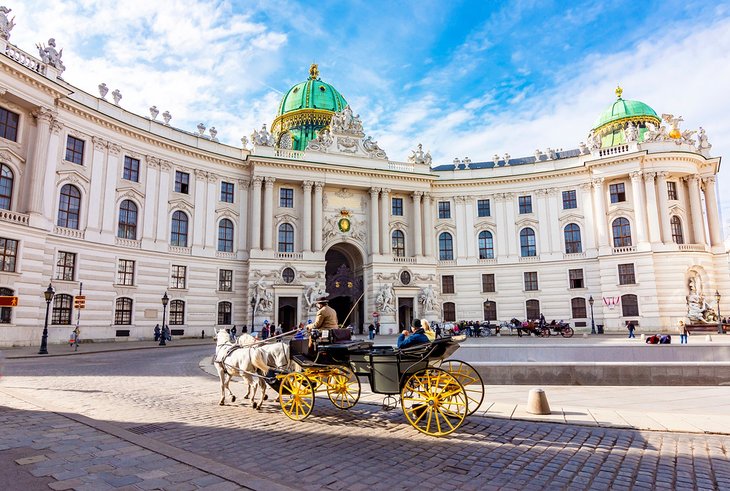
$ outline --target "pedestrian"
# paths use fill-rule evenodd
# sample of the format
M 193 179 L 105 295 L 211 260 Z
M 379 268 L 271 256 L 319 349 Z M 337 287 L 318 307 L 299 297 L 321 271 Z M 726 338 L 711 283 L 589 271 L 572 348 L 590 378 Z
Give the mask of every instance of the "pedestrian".
M 540 313 L 539 322 L 539 328 L 542 329 L 544 328 L 546 324 L 546 320 L 544 314 L 542 313 Z
M 167 341 L 171 341 L 172 340 L 171 333 L 169 327 L 170 326 L 165 325 L 162 329 L 162 335 Z
M 154 340 L 155 342 L 159 341 L 161 333 L 160 327 L 157 323 L 154 329 Z
M 241 333 L 244 334 L 248 332 L 248 329 L 246 324 L 242 325 L 241 329 Z
M 237 338 L 237 329 L 235 325 L 233 325 L 231 329 L 231 339 L 234 344 Z
M 80 334 L 80 330 L 78 326 L 72 331 L 72 333 L 70 341 L 70 346 L 74 346 L 74 351 L 77 351 L 78 349 L 80 339 L 79 338 Z
M 680 326 L 680 344 L 688 344 L 688 338 L 689 332 L 685 323 L 683 321 Z
M 375 336 L 375 326 L 372 324 L 374 323 L 370 323 L 368 327 L 368 339 L 370 340 L 374 340 Z
M 627 326 L 627 328 L 629 332 L 628 338 L 635 338 L 634 332 L 635 330 L 635 326 L 633 322 L 634 321 L 628 321 Z
M 265 320 L 261 330 L 261 337 L 264 341 L 268 338 L 270 333 L 269 328 L 269 321 Z

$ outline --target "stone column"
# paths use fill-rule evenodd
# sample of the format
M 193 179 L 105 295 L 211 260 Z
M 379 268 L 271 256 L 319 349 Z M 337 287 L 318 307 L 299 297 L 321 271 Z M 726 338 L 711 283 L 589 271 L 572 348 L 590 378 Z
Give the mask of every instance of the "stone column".
M 199 169 L 195 169 L 194 172 L 195 179 L 193 188 L 194 194 L 193 220 L 192 235 L 193 237 L 192 246 L 198 248 L 204 248 L 206 231 L 205 228 L 205 218 L 207 182 L 208 173 Z
M 207 178 L 206 201 L 204 223 L 205 236 L 204 241 L 205 247 L 214 251 L 217 250 L 217 245 L 218 233 L 216 215 L 216 203 L 219 197 L 220 184 L 219 183 L 219 176 L 213 173 L 209 173 Z
M 262 249 L 268 251 L 273 250 L 273 207 L 274 195 L 273 191 L 274 185 L 276 179 L 272 177 L 266 177 L 265 182 L 263 209 L 263 240 Z
M 315 182 L 314 187 L 314 192 L 313 231 L 313 244 L 314 252 L 322 252 L 322 231 L 323 209 L 323 191 L 324 183 L 320 182 Z
M 251 219 L 251 242 L 250 246 L 252 250 L 261 250 L 261 186 L 264 178 L 261 176 L 254 176 L 251 181 L 251 211 L 250 215 Z
M 370 191 L 370 232 L 370 246 L 372 255 L 380 255 L 380 247 L 378 229 L 379 229 L 378 220 L 378 197 L 380 192 L 380 188 L 371 188 Z
M 248 203 L 250 180 L 248 179 L 238 179 L 237 184 L 239 187 L 239 215 L 238 246 L 238 250 L 246 250 L 247 246 L 249 222 L 250 218 L 249 213 L 250 208 Z
M 520 247 L 519 237 L 517 233 L 515 218 L 515 201 L 514 203 L 515 193 L 504 193 L 505 203 L 505 215 L 507 234 L 507 242 L 508 254 L 513 257 L 519 256 L 519 245 Z
M 422 256 L 422 225 L 421 202 L 421 197 L 423 196 L 423 192 L 417 191 L 412 193 L 413 205 L 413 232 L 414 256 Z
M 302 250 L 305 252 L 311 252 L 312 250 L 312 201 L 312 191 L 313 181 L 305 181 L 302 183 L 303 197 L 302 224 Z
M 105 188 L 103 192 L 102 233 L 110 234 L 113 238 L 117 232 L 118 214 L 116 204 L 116 193 L 117 183 L 120 173 L 118 172 L 121 152 L 121 147 L 115 144 L 109 144 L 108 149 L 108 155 L 106 167 L 106 181 Z
M 455 219 L 456 232 L 454 238 L 455 258 L 464 258 L 467 256 L 466 239 L 467 230 L 464 197 L 462 196 L 455 196 L 454 199 L 455 208 L 452 215 Z
M 701 200 L 699 186 L 700 179 L 698 175 L 688 176 L 688 184 L 692 225 L 694 244 L 705 244 L 705 238 L 701 206 Z
M 580 185 L 581 193 L 581 198 L 580 206 L 583 211 L 584 221 L 585 225 L 582 231 L 585 242 L 585 249 L 595 249 L 596 245 L 596 228 L 594 218 L 594 213 L 592 201 L 591 183 L 584 183 Z
M 37 129 L 35 145 L 34 146 L 34 157 L 32 163 L 28 167 L 29 196 L 27 206 L 28 212 L 32 214 L 42 215 L 44 207 L 44 185 L 46 169 L 46 165 L 48 157 L 48 148 L 50 137 L 50 127 L 54 119 L 55 113 L 52 109 L 41 107 L 31 114 L 36 118 Z M 53 195 L 54 197 L 58 194 L 54 191 Z
M 390 216 L 392 204 L 390 194 L 391 190 L 387 188 L 381 188 L 380 213 L 380 250 L 381 254 L 386 255 L 392 254 L 392 246 L 390 238 Z
M 632 192 L 632 196 L 636 237 L 636 243 L 643 243 L 647 241 L 646 232 L 646 223 L 645 221 L 642 191 L 642 171 L 635 171 L 630 173 Z
M 495 208 L 496 232 L 496 245 L 495 258 L 499 256 L 508 256 L 509 254 L 507 245 L 508 241 L 508 233 L 506 207 L 505 197 L 503 193 L 498 193 L 494 195 Z
M 474 228 L 475 218 L 475 204 L 472 196 L 463 196 L 464 204 L 465 224 L 463 236 L 466 246 L 466 255 L 470 258 L 478 258 L 478 253 L 477 248 L 478 243 Z
M 97 137 L 92 137 L 93 144 L 90 149 L 92 153 L 91 166 L 91 185 L 89 191 L 89 203 L 101 203 L 103 198 L 103 192 L 105 185 L 104 178 L 106 158 L 107 142 Z M 153 186 L 146 195 L 145 214 L 145 233 L 149 238 L 154 239 L 155 224 L 154 219 L 156 212 L 157 206 L 153 204 L 152 200 L 158 198 L 156 178 L 159 166 L 159 160 L 154 161 L 148 158 L 147 190 Z M 90 206 L 88 215 L 87 228 L 93 231 L 99 232 L 101 228 L 101 206 Z M 150 233 L 147 235 L 147 227 L 150 227 Z
M 160 172 L 158 181 L 157 204 L 157 209 L 155 226 L 156 234 L 155 241 L 161 243 L 169 243 L 168 227 L 171 219 L 171 214 L 169 208 L 170 178 L 170 173 L 172 169 L 172 163 L 168 161 L 160 161 Z
M 145 241 L 154 239 L 155 223 L 155 215 L 159 205 L 155 202 L 159 194 L 155 192 L 158 187 L 160 162 L 158 158 L 148 155 L 146 158 L 145 196 L 143 212 L 144 213 L 143 224 L 143 232 L 137 238 Z M 92 226 L 91 219 L 91 208 L 89 226 Z M 97 169 L 95 165 L 92 173 Z M 96 227 L 96 222 L 94 222 L 94 227 Z
M 434 231 L 433 222 L 433 212 L 431 202 L 431 195 L 425 192 L 423 206 L 424 230 L 424 255 L 429 258 L 433 256 L 433 245 L 434 239 L 433 235 Z
M 604 179 L 601 177 L 592 179 L 591 183 L 593 187 L 593 202 L 595 206 L 595 221 L 599 247 L 606 247 L 609 245 L 608 236 L 608 229 L 605 204 Z
M 536 199 L 536 204 L 538 220 L 538 234 L 539 238 L 538 243 L 538 249 L 540 256 L 550 252 L 550 234 L 549 213 L 547 200 L 548 198 L 548 189 L 540 189 L 535 191 Z
M 58 163 L 60 136 L 63 126 L 59 122 L 54 119 L 51 123 L 50 128 L 50 136 L 48 142 L 48 149 L 44 168 L 43 189 L 46 190 L 54 189 L 57 175 L 56 170 Z M 50 196 L 44 192 L 42 197 L 43 213 L 46 218 L 51 222 L 55 221 L 54 213 L 56 196 Z M 87 200 L 86 204 L 82 203 L 82 211 L 88 216 L 88 211 L 93 208 L 93 201 Z M 83 228 L 82 221 L 79 226 Z M 88 227 L 88 218 L 87 217 L 86 223 Z
M 547 226 L 549 226 L 550 234 L 550 250 L 554 253 L 560 254 L 565 251 L 562 244 L 561 237 L 563 235 L 563 231 L 560 227 L 559 218 L 559 200 L 562 200 L 561 195 L 555 188 L 548 188 L 547 190 L 548 218 Z
M 656 172 L 644 172 L 645 192 L 645 207 L 647 211 L 649 238 L 650 242 L 655 243 L 661 240 L 658 211 L 658 202 L 656 192 L 655 182 Z
M 711 245 L 714 246 L 722 245 L 723 240 L 721 224 L 719 218 L 719 210 L 715 187 L 716 177 L 714 176 L 709 176 L 702 179 L 704 186 L 705 199 L 708 224 Z
M 657 172 L 658 204 L 658 211 L 661 227 L 661 233 L 662 243 L 669 244 L 673 243 L 669 213 L 667 179 L 668 173 L 664 171 Z

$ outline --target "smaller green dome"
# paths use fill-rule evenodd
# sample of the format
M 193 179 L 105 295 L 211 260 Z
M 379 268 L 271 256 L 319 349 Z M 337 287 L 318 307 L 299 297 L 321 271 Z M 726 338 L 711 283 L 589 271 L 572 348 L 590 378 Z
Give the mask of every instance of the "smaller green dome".
M 619 86 L 616 90 L 618 99 L 602 112 L 594 125 L 593 129 L 597 130 L 606 125 L 615 122 L 628 119 L 631 120 L 648 118 L 658 121 L 660 120 L 656 112 L 648 105 L 640 101 L 622 99 L 622 90 Z
M 330 84 L 322 81 L 319 77 L 319 72 L 316 64 L 313 64 L 310 69 L 310 77 L 305 81 L 297 84 L 290 88 L 281 100 L 277 114 L 279 116 L 295 111 L 306 109 L 316 109 L 335 112 L 341 112 L 347 105 L 347 103 L 342 95 Z

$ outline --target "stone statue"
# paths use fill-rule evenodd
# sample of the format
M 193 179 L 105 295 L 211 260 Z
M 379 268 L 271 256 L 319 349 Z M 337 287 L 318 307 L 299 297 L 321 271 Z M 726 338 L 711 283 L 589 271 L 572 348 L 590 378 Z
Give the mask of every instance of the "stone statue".
M 354 115 L 349 105 L 347 105 L 342 111 L 334 114 L 331 119 L 330 128 L 333 133 L 339 133 L 359 136 L 363 136 L 363 129 L 362 122 L 359 115 Z
M 159 111 L 155 105 L 154 105 L 149 108 L 150 114 L 152 119 L 155 120 L 159 113 Z
M 538 162 L 540 161 L 543 154 L 542 153 L 539 149 L 536 149 L 534 154 L 535 158 L 535 161 Z
M 636 127 L 633 122 L 629 122 L 627 126 L 624 130 L 624 138 L 626 142 L 633 142 L 638 140 L 638 131 Z
M 505 165 L 508 165 L 511 158 L 511 156 L 510 154 L 506 152 L 503 157 Z
M 698 276 L 694 276 L 689 281 L 689 293 L 686 298 L 688 310 L 687 316 L 690 321 L 701 323 L 715 322 L 717 317 L 714 311 L 705 300 L 702 290 L 700 280 Z
M 164 121 L 165 125 L 169 125 L 170 121 L 172 117 L 171 113 L 169 111 L 165 111 L 162 116 Z
M 395 312 L 394 305 L 394 294 L 392 285 L 388 284 L 382 286 L 376 297 L 375 301 L 376 307 L 379 311 L 386 314 Z
M 98 85 L 98 87 L 99 93 L 102 99 L 105 99 L 105 97 L 107 94 L 109 90 L 106 84 L 102 82 L 102 83 Z
M 255 283 L 253 287 L 252 297 L 254 308 L 253 306 L 255 316 L 258 311 L 266 311 L 267 303 L 267 290 L 262 277 Z
M 309 141 L 307 145 L 306 150 L 325 152 L 331 147 L 334 142 L 334 140 L 328 128 L 324 128 L 319 131 L 316 138 Z
M 63 49 L 59 50 L 61 51 L 56 50 L 56 43 L 54 38 L 50 38 L 48 41 L 48 47 L 41 44 L 37 44 L 37 49 L 38 47 L 40 57 L 42 62 L 55 68 L 59 71 L 59 75 L 66 69 L 61 60 Z
M 247 150 L 248 145 L 249 141 L 248 142 L 248 138 L 249 137 L 243 136 L 240 140 L 242 144 L 242 148 L 245 150 Z
M 118 105 L 122 98 L 122 95 L 119 89 L 115 89 L 112 93 L 112 96 L 115 104 Z
M 465 170 L 469 169 L 470 163 L 471 163 L 471 159 L 469 157 L 465 157 L 462 161 L 463 165 L 464 163 L 464 168 Z
M 430 284 L 422 289 L 420 294 L 419 299 L 423 306 L 424 312 L 430 312 L 436 310 L 437 295 L 435 290 Z
M 708 152 L 712 147 L 708 140 L 705 129 L 703 127 L 699 127 L 697 147 L 696 147 L 699 152 L 704 152 L 704 151 Z
M 669 137 L 665 126 L 662 125 L 658 127 L 650 122 L 645 123 L 647 130 L 644 135 L 644 142 L 659 142 L 666 141 Z
M 201 121 L 196 127 L 198 131 L 199 135 L 199 136 L 203 136 L 203 135 L 205 131 L 206 127 Z
M 546 152 L 549 160 L 553 160 L 557 159 L 557 152 L 553 149 L 549 147 L 548 147 Z
M 497 166 L 500 160 L 500 159 L 499 155 L 495 153 L 493 156 L 493 161 L 495 166 Z
M 422 149 L 422 145 L 423 144 L 419 143 L 416 150 L 412 150 L 412 154 L 408 158 L 408 162 L 414 163 L 421 164 L 425 162 L 425 154 Z
M 677 145 L 678 144 L 683 144 L 681 143 L 687 144 L 693 146 L 697 143 L 696 142 L 692 137 L 698 131 L 694 130 L 684 130 L 681 134 L 681 138 L 676 140 Z
M 662 119 L 666 122 L 670 124 L 672 129 L 669 134 L 670 137 L 676 137 L 675 135 L 681 134 L 679 128 L 679 124 L 684 121 L 682 116 L 675 116 L 671 114 L 662 114 Z
M 310 311 L 316 309 L 317 302 L 320 298 L 328 296 L 328 294 L 322 287 L 318 281 L 314 285 L 309 287 L 305 293 L 304 298 L 307 306 L 307 310 Z
M 580 153 L 584 155 L 588 153 L 589 153 L 589 151 L 587 146 L 584 141 L 583 143 L 582 140 L 579 144 L 579 149 Z
M 213 125 L 209 130 L 211 140 L 214 141 L 218 141 L 216 137 L 218 132 L 216 128 Z
M 588 147 L 591 152 L 599 150 L 601 147 L 602 143 L 600 135 L 593 131 L 592 130 L 588 137 Z
M 272 134 L 266 129 L 266 124 L 262 124 L 262 129 L 258 131 L 254 130 L 251 136 L 251 141 L 254 146 L 274 146 L 274 139 Z
M 10 36 L 10 32 L 15 25 L 14 20 L 15 17 L 9 20 L 7 16 L 12 10 L 4 6 L 0 6 L 0 37 L 6 40 L 8 40 Z

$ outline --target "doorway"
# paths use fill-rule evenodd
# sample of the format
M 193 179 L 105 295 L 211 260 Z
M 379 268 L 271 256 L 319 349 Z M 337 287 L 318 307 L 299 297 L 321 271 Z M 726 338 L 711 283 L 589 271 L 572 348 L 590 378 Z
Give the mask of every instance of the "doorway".
M 413 319 L 414 312 L 413 311 L 413 298 L 398 298 L 398 315 L 399 331 L 407 330 L 411 326 Z
M 338 323 L 344 327 L 352 324 L 357 331 L 364 321 L 364 304 L 361 298 L 363 292 L 362 257 L 358 249 L 350 244 L 343 243 L 333 245 L 326 253 L 325 258 L 326 262 L 325 271 L 325 288 L 328 294 L 329 306 L 337 312 Z
M 281 326 L 283 332 L 287 332 L 296 328 L 297 326 L 297 305 L 298 297 L 279 297 L 279 303 L 277 319 Z

